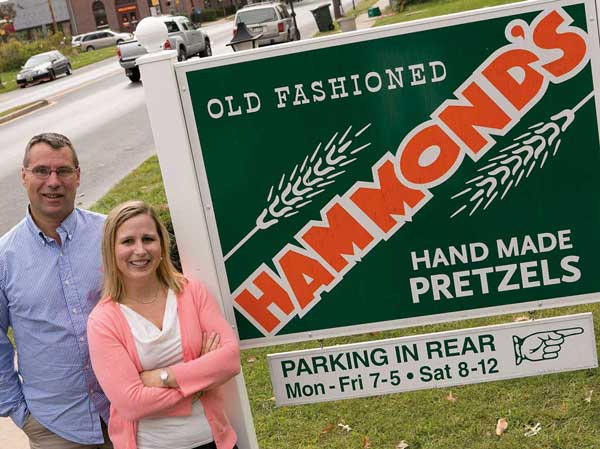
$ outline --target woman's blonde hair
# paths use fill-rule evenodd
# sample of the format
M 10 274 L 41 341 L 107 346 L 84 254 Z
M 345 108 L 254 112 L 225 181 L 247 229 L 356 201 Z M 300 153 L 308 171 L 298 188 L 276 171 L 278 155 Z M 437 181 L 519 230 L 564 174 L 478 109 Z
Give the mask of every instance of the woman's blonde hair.
M 161 259 L 157 271 L 158 280 L 163 286 L 171 289 L 178 293 L 182 290 L 185 279 L 174 267 L 169 255 L 170 247 L 170 239 L 169 234 L 164 225 L 160 222 L 154 209 L 143 201 L 128 201 L 117 206 L 110 211 L 104 224 L 102 247 L 102 256 L 104 275 L 102 291 L 102 297 L 108 297 L 117 302 L 121 302 L 125 293 L 121 274 L 117 266 L 115 252 L 116 235 L 119 228 L 123 223 L 132 218 L 143 214 L 151 217 L 156 226 L 161 246 Z

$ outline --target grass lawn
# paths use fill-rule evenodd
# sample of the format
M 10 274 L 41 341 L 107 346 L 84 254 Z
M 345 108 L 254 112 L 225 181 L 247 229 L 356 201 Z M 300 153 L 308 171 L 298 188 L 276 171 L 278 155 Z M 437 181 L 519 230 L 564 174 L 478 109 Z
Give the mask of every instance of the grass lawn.
M 37 103 L 37 101 L 35 102 L 33 102 L 22 105 L 0 112 L 0 118 L 10 114 L 15 111 L 20 110 L 29 106 L 35 103 Z
M 162 220 L 166 223 L 170 217 L 157 156 L 152 156 L 143 163 L 135 170 L 123 179 L 116 185 L 104 196 L 92 206 L 91 210 L 106 214 L 117 205 L 125 201 L 132 199 L 142 199 L 153 206 L 159 214 Z
M 345 11 L 344 17 L 348 17 L 357 16 L 368 11 L 368 9 L 372 7 L 379 0 L 364 0 L 359 2 L 355 0 L 356 6 L 356 10 L 354 10 L 350 7 L 346 8 Z
M 76 70 L 87 65 L 107 59 L 116 55 L 116 48 L 114 46 L 88 52 L 83 52 L 76 55 L 68 56 L 71 62 L 72 68 Z M 18 87 L 16 83 L 16 75 L 18 71 L 13 71 L 9 72 L 4 72 L 0 73 L 0 80 L 2 80 L 3 87 L 0 87 L 0 94 L 8 92 L 17 89 Z
M 375 26 L 380 26 L 409 21 L 442 15 L 506 4 L 518 2 L 522 0 L 431 0 L 423 2 L 408 5 L 403 12 L 389 16 L 383 17 L 375 22 Z
M 6 92 L 12 91 L 18 88 L 16 82 L 16 75 L 18 71 L 12 71 L 10 72 L 4 72 L 0 73 L 0 78 L 2 85 L 0 88 L 0 94 Z

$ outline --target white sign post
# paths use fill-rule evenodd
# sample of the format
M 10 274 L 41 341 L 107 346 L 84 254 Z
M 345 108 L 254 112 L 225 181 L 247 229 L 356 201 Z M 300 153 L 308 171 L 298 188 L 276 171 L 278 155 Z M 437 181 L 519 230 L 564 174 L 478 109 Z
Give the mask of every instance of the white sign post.
M 317 349 L 271 354 L 268 359 L 274 392 L 277 405 L 302 404 L 371 396 L 430 388 L 438 388 L 598 367 L 592 313 L 467 329 Z
M 175 51 L 161 51 L 148 54 L 138 59 L 138 63 L 144 84 L 146 102 L 155 144 L 157 151 L 166 192 L 183 268 L 186 275 L 203 281 L 216 297 L 226 315 L 231 316 L 232 312 L 223 300 L 218 283 L 213 252 L 209 240 L 203 206 L 190 149 L 174 68 L 177 55 Z M 237 433 L 239 449 L 258 449 L 258 445 L 243 376 L 241 374 L 224 386 L 227 413 Z

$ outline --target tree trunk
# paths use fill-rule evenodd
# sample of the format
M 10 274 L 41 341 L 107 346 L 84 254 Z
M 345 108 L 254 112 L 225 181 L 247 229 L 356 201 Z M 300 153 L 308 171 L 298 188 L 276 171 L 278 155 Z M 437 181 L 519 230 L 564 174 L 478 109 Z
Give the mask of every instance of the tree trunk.
M 342 17 L 341 8 L 340 9 L 341 3 L 341 1 L 339 0 L 334 0 L 332 1 L 333 7 L 333 11 L 335 20 L 336 19 L 338 19 Z

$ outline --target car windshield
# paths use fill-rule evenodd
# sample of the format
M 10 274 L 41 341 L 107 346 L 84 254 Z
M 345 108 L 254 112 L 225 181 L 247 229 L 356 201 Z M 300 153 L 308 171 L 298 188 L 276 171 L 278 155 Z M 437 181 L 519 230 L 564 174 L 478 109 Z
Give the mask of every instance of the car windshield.
M 244 22 L 246 24 L 254 24 L 273 21 L 277 21 L 277 17 L 274 8 L 265 8 L 263 9 L 258 9 L 246 11 L 239 12 L 236 21 L 236 23 Z
M 77 42 L 81 40 L 82 36 L 77 36 L 73 38 L 73 42 Z
M 33 67 L 51 61 L 51 55 L 49 54 L 39 54 L 41 55 L 36 55 L 29 58 L 25 64 L 25 68 Z

